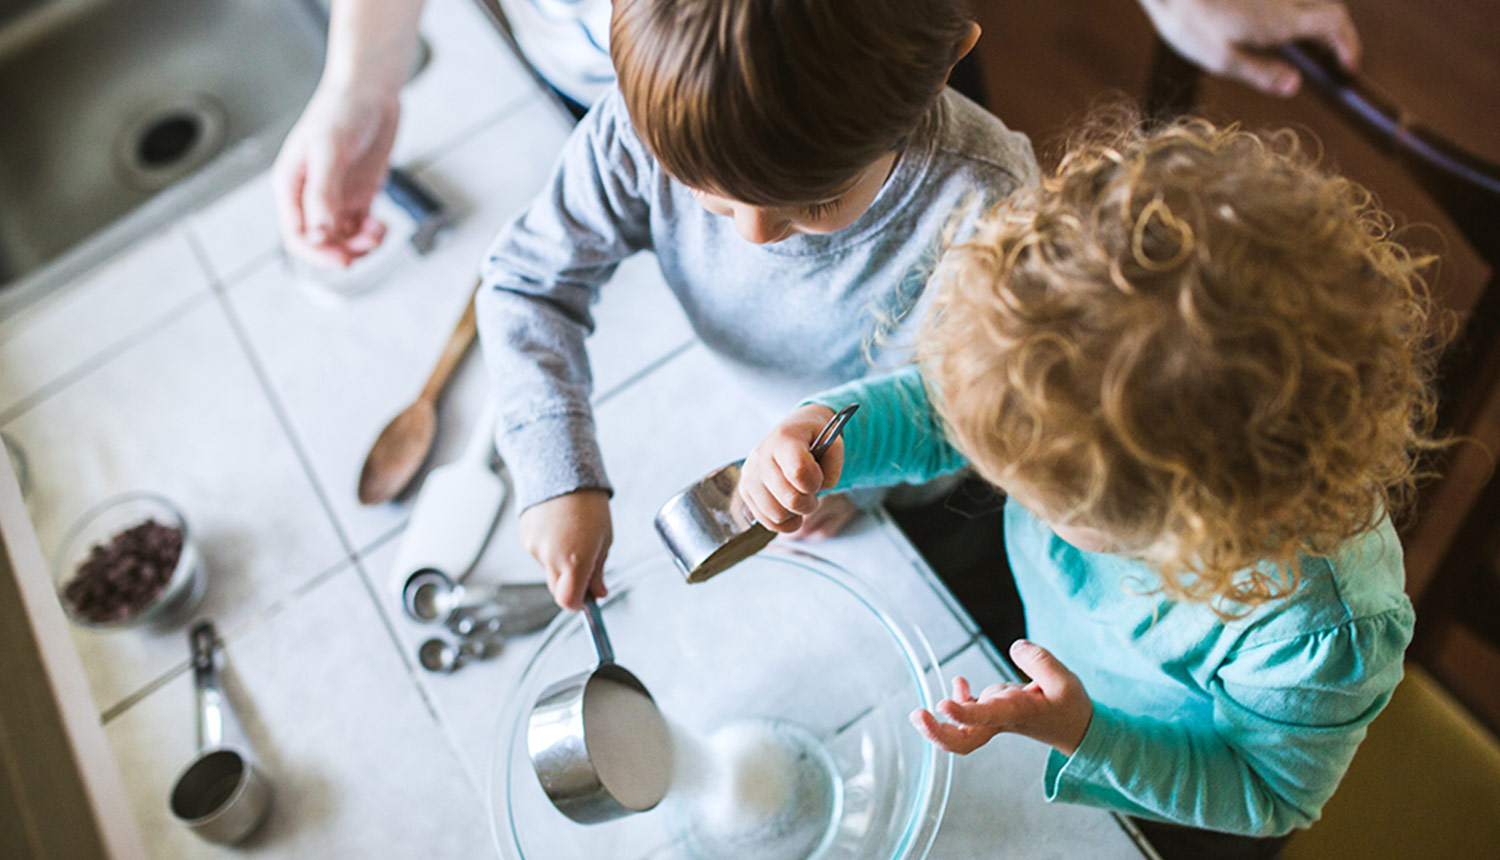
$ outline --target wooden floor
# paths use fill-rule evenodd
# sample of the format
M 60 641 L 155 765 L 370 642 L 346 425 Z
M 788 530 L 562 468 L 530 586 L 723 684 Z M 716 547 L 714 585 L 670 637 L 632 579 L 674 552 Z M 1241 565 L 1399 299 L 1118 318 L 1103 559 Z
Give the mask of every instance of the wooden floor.
M 1143 91 L 1154 47 L 1154 31 L 1135 0 L 972 0 L 984 33 L 978 48 L 984 71 L 989 107 L 1009 125 L 1031 136 L 1044 165 L 1055 163 L 1066 131 L 1102 101 L 1138 98 Z M 1500 160 L 1500 21 L 1494 0 L 1346 0 L 1364 44 L 1362 74 L 1414 118 L 1461 145 L 1494 160 Z M 1199 112 L 1219 121 L 1237 120 L 1252 128 L 1295 127 L 1323 150 L 1325 162 L 1368 187 L 1407 229 L 1403 241 L 1415 251 L 1436 253 L 1442 261 L 1428 279 L 1439 302 L 1456 313 L 1465 313 L 1490 272 L 1397 164 L 1353 134 L 1309 92 L 1288 100 L 1263 96 L 1240 84 L 1206 81 L 1199 102 Z M 1500 659 L 1493 650 L 1457 637 L 1446 652 L 1428 660 L 1428 667 L 1486 721 L 1500 732 Z

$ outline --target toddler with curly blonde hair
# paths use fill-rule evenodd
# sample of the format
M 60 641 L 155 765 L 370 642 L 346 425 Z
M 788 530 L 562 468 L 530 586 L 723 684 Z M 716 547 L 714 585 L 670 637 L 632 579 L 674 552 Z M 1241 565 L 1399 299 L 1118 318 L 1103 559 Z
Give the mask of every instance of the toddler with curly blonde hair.
M 986 214 L 970 238 L 943 254 L 930 285 L 937 294 L 918 341 L 918 363 L 889 376 L 824 392 L 793 413 L 748 458 L 740 494 L 758 520 L 777 530 L 792 530 L 826 488 L 925 480 L 968 464 L 1006 493 L 1005 546 L 1034 643 L 1020 639 L 1009 652 L 1031 682 L 992 686 L 975 698 L 962 677 L 937 711 L 913 714 L 918 729 L 943 748 L 966 754 L 1001 732 L 1021 733 L 1054 747 L 1043 778 L 1047 798 L 1102 806 L 1146 819 L 1256 836 L 1280 835 L 1315 820 L 1398 681 L 1414 618 L 1403 587 L 1402 551 L 1390 519 L 1411 491 L 1419 454 L 1432 445 L 1431 342 L 1421 265 L 1392 240 L 1391 222 L 1358 185 L 1320 170 L 1289 132 L 1261 135 L 1192 120 L 1149 131 L 1135 129 L 1076 145 L 1051 176 Z M 807 455 L 808 443 L 834 411 L 852 401 L 864 406 L 820 465 Z

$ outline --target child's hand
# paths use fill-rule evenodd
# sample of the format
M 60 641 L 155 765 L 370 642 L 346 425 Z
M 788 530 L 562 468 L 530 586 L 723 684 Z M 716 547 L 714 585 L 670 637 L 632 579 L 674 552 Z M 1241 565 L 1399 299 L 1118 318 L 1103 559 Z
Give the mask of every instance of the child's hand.
M 1044 649 L 1025 640 L 1017 640 L 1010 648 L 1011 657 L 1033 680 L 1027 684 L 1013 682 L 990 685 L 977 700 L 971 695 L 968 682 L 962 677 L 954 678 L 953 697 L 939 703 L 936 709 L 952 723 L 941 722 L 930 712 L 922 708 L 912 713 L 911 721 L 929 741 L 949 752 L 967 754 L 982 746 L 997 734 L 1008 732 L 1023 735 L 1050 745 L 1065 755 L 1072 755 L 1082 741 L 1092 717 L 1093 704 L 1079 679 Z
M 860 510 L 847 493 L 837 493 L 819 497 L 817 509 L 813 514 L 803 517 L 801 526 L 797 531 L 788 535 L 791 539 L 801 541 L 817 541 L 837 536 L 856 516 Z
M 821 465 L 808 451 L 813 441 L 835 414 L 830 408 L 815 404 L 808 404 L 796 410 L 755 447 L 745 461 L 738 490 L 741 500 L 758 523 L 775 532 L 792 533 L 801 527 L 804 518 L 818 509 L 818 492 L 835 484 L 841 471 L 843 456 L 843 442 L 840 438 L 825 452 Z
M 586 592 L 592 592 L 597 599 L 607 594 L 603 579 L 603 568 L 612 539 L 612 527 L 607 494 L 604 490 L 578 490 L 531 506 L 520 515 L 521 543 L 544 570 L 549 588 L 559 606 L 574 611 L 581 609 Z

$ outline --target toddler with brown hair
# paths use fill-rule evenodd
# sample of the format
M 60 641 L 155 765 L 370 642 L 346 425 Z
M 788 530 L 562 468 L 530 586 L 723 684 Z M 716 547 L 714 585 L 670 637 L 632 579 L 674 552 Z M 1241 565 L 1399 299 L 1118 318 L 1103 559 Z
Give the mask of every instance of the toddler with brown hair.
M 496 443 L 514 478 L 523 543 L 544 570 L 558 602 L 576 610 L 587 592 L 603 595 L 603 565 L 612 537 L 608 482 L 594 432 L 585 341 L 593 326 L 590 308 L 623 258 L 651 250 L 698 337 L 780 412 L 809 390 L 853 380 L 872 371 L 864 337 L 875 319 L 903 316 L 918 302 L 923 279 L 907 277 L 933 256 L 950 212 L 975 192 L 1000 197 L 1036 178 L 1035 162 L 1026 139 L 944 84 L 954 64 L 972 48 L 980 33 L 960 0 L 616 0 L 610 46 L 619 81 L 579 123 L 543 193 L 497 239 L 484 266 L 484 287 L 478 295 L 479 330 L 501 418 Z M 846 499 L 840 516 L 827 517 L 814 528 L 832 532 L 853 513 Z
M 1412 487 L 1417 454 L 1431 445 L 1430 340 L 1420 265 L 1391 240 L 1391 223 L 1360 186 L 1318 170 L 1289 132 L 1265 136 L 1191 120 L 1150 132 L 1132 131 L 1076 147 L 1041 185 L 1000 204 L 938 262 L 915 367 L 823 393 L 793 413 L 748 458 L 740 494 L 760 522 L 784 531 L 815 510 L 820 489 L 927 479 L 969 464 L 1006 493 L 1005 543 L 1031 636 L 1009 649 L 1030 683 L 995 685 L 975 697 L 962 677 L 936 711 L 913 714 L 917 729 L 945 749 L 966 754 L 1001 732 L 1021 733 L 1053 747 L 1043 780 L 1047 798 L 1107 807 L 1146 819 L 1259 836 L 1282 834 L 1314 821 L 1400 678 L 1414 616 L 1403 590 L 1402 550 L 1390 519 Z M 821 467 L 805 451 L 832 411 L 854 401 L 863 405 Z

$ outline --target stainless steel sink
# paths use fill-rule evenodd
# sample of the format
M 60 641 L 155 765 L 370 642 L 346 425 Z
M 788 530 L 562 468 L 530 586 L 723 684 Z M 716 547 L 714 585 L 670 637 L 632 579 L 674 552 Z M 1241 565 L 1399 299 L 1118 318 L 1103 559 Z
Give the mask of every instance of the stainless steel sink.
M 115 250 L 266 167 L 314 87 L 322 65 L 326 17 L 316 0 L 0 0 L 0 309 L 72 275 Z

